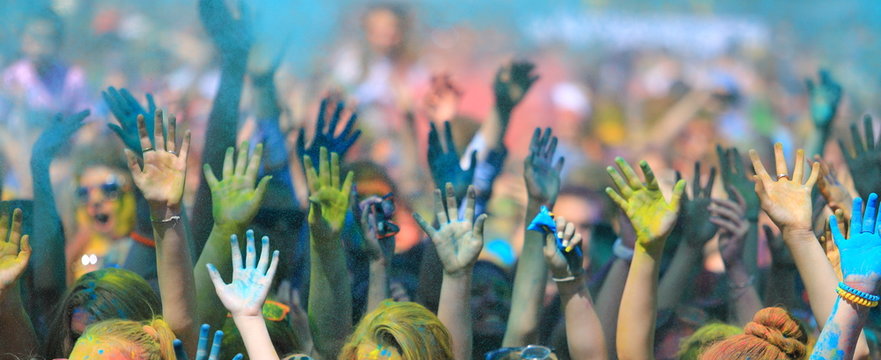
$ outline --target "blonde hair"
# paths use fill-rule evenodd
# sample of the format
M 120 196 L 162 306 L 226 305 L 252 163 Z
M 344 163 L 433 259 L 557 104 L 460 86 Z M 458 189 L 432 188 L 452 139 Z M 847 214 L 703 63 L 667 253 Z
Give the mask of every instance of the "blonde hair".
M 777 307 L 768 307 L 757 312 L 751 322 L 745 325 L 743 334 L 729 337 L 714 344 L 701 354 L 700 359 L 750 359 L 755 360 L 804 359 L 807 354 L 807 332 L 785 309 Z
M 387 300 L 380 304 L 378 308 L 367 314 L 361 319 L 349 340 L 343 347 L 338 358 L 342 360 L 356 360 L 357 347 L 364 342 L 372 342 L 378 345 L 395 347 L 404 359 L 439 360 L 452 360 L 451 338 L 446 328 L 434 314 L 421 305 L 411 302 L 395 302 Z
M 138 351 L 137 359 L 156 360 L 176 360 L 173 344 L 175 337 L 173 332 L 165 321 L 158 317 L 151 320 L 141 322 L 117 319 L 108 320 L 96 323 L 88 327 L 81 338 L 96 337 L 108 341 L 113 341 L 125 346 L 130 346 L 133 352 Z

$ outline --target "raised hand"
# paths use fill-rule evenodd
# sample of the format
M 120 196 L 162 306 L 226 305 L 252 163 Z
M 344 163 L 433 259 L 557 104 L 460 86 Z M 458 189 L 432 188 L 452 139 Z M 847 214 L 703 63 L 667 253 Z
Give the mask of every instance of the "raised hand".
M 458 206 L 452 184 L 446 183 L 446 211 L 440 188 L 434 191 L 435 203 L 434 207 L 439 227 L 436 229 L 419 214 L 415 213 L 414 218 L 434 244 L 445 271 L 446 275 L 459 276 L 469 274 L 483 247 L 484 241 L 484 226 L 487 216 L 483 214 L 474 219 L 475 192 L 473 186 L 469 186 L 465 199 L 465 209 L 461 220 L 458 213 Z
M 138 116 L 138 128 L 142 150 L 143 168 L 139 163 L 138 157 L 129 149 L 125 149 L 129 167 L 132 173 L 134 181 L 152 208 L 163 207 L 174 209 L 179 208 L 183 194 L 187 167 L 187 159 L 190 142 L 190 134 L 188 130 L 177 154 L 176 151 L 176 119 L 174 115 L 169 116 L 167 131 L 163 121 L 163 110 L 157 110 L 154 117 L 154 133 L 156 148 L 152 146 L 147 132 L 143 115 Z
M 249 10 L 245 5 L 245 1 L 240 0 L 235 1 L 237 8 L 235 12 L 231 11 L 224 0 L 199 0 L 199 15 L 207 33 L 212 39 L 224 63 L 236 62 L 244 67 L 246 63 L 249 51 L 253 42 L 253 36 L 252 31 L 253 25 Z
M 232 280 L 229 284 L 225 284 L 214 264 L 207 264 L 208 270 L 218 296 L 224 305 L 234 317 L 239 316 L 262 317 L 262 307 L 271 285 L 278 263 L 279 250 L 275 250 L 272 254 L 271 264 L 269 258 L 269 239 L 266 235 L 261 238 L 262 247 L 258 262 L 257 258 L 253 230 L 247 230 L 246 235 L 247 240 L 245 261 L 243 265 L 237 235 L 231 235 L 231 242 L 233 273 Z
M 580 256 L 573 263 L 578 263 L 578 268 L 572 268 L 563 253 L 559 248 L 556 239 L 558 237 L 562 240 L 562 245 L 566 250 L 581 246 L 582 237 L 580 233 L 576 232 L 575 224 L 567 221 L 562 217 L 558 216 L 554 218 L 558 232 L 555 234 L 545 234 L 545 244 L 543 252 L 549 268 L 554 278 L 561 279 L 577 276 L 583 273 L 583 268 L 581 268 L 582 260 Z M 577 256 L 581 252 L 570 251 Z
M 857 124 L 851 124 L 850 128 L 853 142 L 853 151 L 845 145 L 843 141 L 839 138 L 839 145 L 847 164 L 853 178 L 855 187 L 859 195 L 865 196 L 870 193 L 881 191 L 881 174 L 878 170 L 881 165 L 881 147 L 876 142 L 873 130 L 873 120 L 868 114 L 864 116 L 864 130 L 865 143 L 862 141 Z
M 223 331 L 217 330 L 215 333 L 211 344 L 209 345 L 208 340 L 210 328 L 209 324 L 203 324 L 200 329 L 198 347 L 195 360 L 219 360 L 219 355 L 224 335 Z M 175 354 L 177 360 L 187 360 L 188 356 L 185 351 L 182 340 L 175 339 L 173 343 Z M 244 356 L 239 353 L 232 360 L 241 360 Z
M 311 142 L 307 147 L 305 137 L 305 128 L 299 130 L 296 147 L 298 156 L 302 158 L 307 155 L 315 159 L 319 154 L 321 148 L 325 148 L 329 151 L 338 155 L 343 158 L 346 153 L 361 135 L 361 130 L 354 130 L 357 118 L 357 113 L 352 112 L 344 128 L 338 135 L 334 135 L 343 112 L 345 109 L 345 104 L 341 101 L 337 103 L 331 97 L 327 97 L 322 100 L 315 126 L 314 136 Z M 325 125 L 328 111 L 332 111 L 326 127 Z
M 854 198 L 848 237 L 844 236 L 837 225 L 837 220 L 836 216 L 830 216 L 829 221 L 832 235 L 838 248 L 841 259 L 841 269 L 844 280 L 849 285 L 865 292 L 874 293 L 881 277 L 881 236 L 878 227 L 877 211 L 878 207 L 878 197 L 875 193 L 871 193 L 866 202 L 865 210 L 862 209 L 862 198 Z
M 452 81 L 449 73 L 441 73 L 431 77 L 430 90 L 425 96 L 424 103 L 427 117 L 434 123 L 452 121 L 458 110 L 459 103 L 463 92 Z
M 460 167 L 460 157 L 456 150 L 453 139 L 451 127 L 449 122 L 444 122 L 444 140 L 441 140 L 434 122 L 430 124 L 431 128 L 428 141 L 428 162 L 435 185 L 439 187 L 447 183 L 453 184 L 455 194 L 457 199 L 461 199 L 465 194 L 466 190 L 473 180 L 476 167 L 476 151 L 472 152 L 471 157 L 470 168 L 466 170 Z
M 214 221 L 216 226 L 228 226 L 238 232 L 249 224 L 256 214 L 260 206 L 271 176 L 266 176 L 262 178 L 255 188 L 263 150 L 262 144 L 258 144 L 249 159 L 247 154 L 249 147 L 247 140 L 239 146 L 237 162 L 233 164 L 234 150 L 231 146 L 227 149 L 222 172 L 222 181 L 216 178 L 210 165 L 206 163 L 203 168 L 206 181 L 211 191 Z
M 755 191 L 760 199 L 761 207 L 781 230 L 788 228 L 803 230 L 810 230 L 812 226 L 812 208 L 811 191 L 819 175 L 819 164 L 813 163 L 808 179 L 804 180 L 804 169 L 805 165 L 804 152 L 801 148 L 797 150 L 793 171 L 790 175 L 781 144 L 777 143 L 774 147 L 776 166 L 776 179 L 770 176 L 761 162 L 757 152 L 751 149 L 749 153 L 756 174 L 755 179 Z
M 389 264 L 394 253 L 395 241 L 394 235 L 399 231 L 399 227 L 390 221 L 393 217 L 395 208 L 394 203 L 391 198 L 384 199 L 377 196 L 372 196 L 364 200 L 359 203 L 354 199 L 356 192 L 352 191 L 352 199 L 350 203 L 357 222 L 360 226 L 361 233 L 364 240 L 365 251 L 371 260 L 382 260 L 386 263 Z
M 842 210 L 847 219 L 850 217 L 851 203 L 853 198 L 847 188 L 839 182 L 834 169 L 829 166 L 816 154 L 813 162 L 819 163 L 820 173 L 817 183 L 818 188 L 820 192 L 825 199 L 828 205 L 833 211 Z
M 834 119 L 842 96 L 842 87 L 830 75 L 828 71 L 822 69 L 818 72 L 819 78 L 819 82 L 815 85 L 814 81 L 809 78 L 805 80 L 810 97 L 810 109 L 812 117 L 816 127 L 823 129 L 827 129 Z
M 534 74 L 535 65 L 528 61 L 514 61 L 501 67 L 497 72 L 493 86 L 497 109 L 504 114 L 509 114 L 522 100 L 528 92 L 531 87 L 540 77 Z
M 839 280 L 843 279 L 843 276 L 840 265 L 840 254 L 834 240 L 832 235 L 831 224 L 827 219 L 824 229 L 824 233 L 818 239 L 823 247 L 827 258 L 833 267 Z M 837 220 L 838 230 L 843 234 L 847 233 L 847 221 L 843 211 L 839 209 L 840 210 L 835 210 L 833 215 Z
M 736 195 L 736 199 L 713 199 L 712 204 L 709 208 L 710 217 L 709 221 L 719 227 L 719 243 L 720 253 L 724 263 L 728 266 L 737 263 L 742 263 L 744 246 L 745 239 L 750 226 L 745 217 L 746 205 L 745 200 L 735 189 L 731 189 Z
M 329 161 L 327 148 L 322 147 L 319 152 L 319 169 L 317 173 L 309 155 L 304 156 L 309 194 L 310 207 L 309 218 L 310 232 L 325 239 L 335 239 L 339 234 L 345 220 L 346 213 L 349 209 L 350 192 L 352 188 L 353 172 L 348 172 L 344 181 L 340 185 L 340 161 L 337 153 L 331 153 Z
M 717 228 L 717 224 L 711 221 L 710 214 L 707 210 L 712 201 L 711 194 L 715 179 L 716 173 L 716 169 L 711 167 L 710 174 L 708 179 L 706 185 L 702 185 L 700 180 L 701 172 L 701 163 L 696 161 L 694 171 L 694 177 L 692 191 L 693 195 L 693 199 L 689 197 L 687 191 L 684 192 L 681 202 L 681 209 L 676 227 L 678 235 L 679 233 L 687 244 L 693 248 L 700 248 L 716 234 Z M 677 182 L 682 176 L 677 172 Z
M 561 157 L 555 164 L 553 160 L 558 142 L 557 137 L 553 136 L 550 128 L 545 129 L 543 135 L 538 127 L 534 132 L 530 145 L 530 152 L 524 161 L 524 174 L 528 195 L 530 199 L 538 204 L 552 206 L 555 202 L 560 190 L 561 184 L 560 174 L 564 165 L 565 159 Z
M 146 98 L 148 105 L 146 109 L 135 99 L 129 91 L 124 88 L 117 89 L 113 87 L 108 87 L 107 91 L 102 91 L 102 96 L 109 109 L 120 125 L 108 123 L 108 127 L 117 134 L 126 146 L 136 154 L 140 156 L 142 151 L 138 129 L 137 120 L 138 115 L 142 116 L 146 119 L 153 118 L 156 111 L 156 106 L 153 98 L 151 94 L 147 93 Z M 146 125 L 148 134 L 152 144 L 154 142 L 153 133 L 153 123 L 149 121 Z
M 13 212 L 11 225 L 9 222 L 9 215 L 4 213 L 0 219 L 0 299 L 3 299 L 7 292 L 12 291 L 17 291 L 14 285 L 26 269 L 32 250 L 29 243 L 29 235 L 21 235 L 22 219 L 22 213 L 21 209 L 15 209 Z
M 733 199 L 737 196 L 732 192 L 732 188 L 743 197 L 746 203 L 746 213 L 747 219 L 756 221 L 760 208 L 759 200 L 757 195 L 754 190 L 755 184 L 750 180 L 752 176 L 746 173 L 743 164 L 743 159 L 736 148 L 730 148 L 726 149 L 717 144 L 716 149 L 720 164 L 720 171 L 722 180 L 728 194 L 728 199 Z
M 648 252 L 658 252 L 662 250 L 665 239 L 675 225 L 680 207 L 680 201 L 685 189 L 685 180 L 680 180 L 675 184 L 671 201 L 666 201 L 653 172 L 646 161 L 641 161 L 640 166 L 645 177 L 645 182 L 641 181 L 630 165 L 623 158 L 617 157 L 615 161 L 621 172 L 611 166 L 606 168 L 616 186 L 617 191 L 608 186 L 605 191 L 624 212 L 630 220 L 636 234 L 636 247 Z
M 51 160 L 61 148 L 64 145 L 69 143 L 72 135 L 84 125 L 83 120 L 90 115 L 89 109 L 69 116 L 64 116 L 60 113 L 54 116 L 53 120 L 47 128 L 43 131 L 38 139 L 34 144 L 32 151 L 36 158 Z

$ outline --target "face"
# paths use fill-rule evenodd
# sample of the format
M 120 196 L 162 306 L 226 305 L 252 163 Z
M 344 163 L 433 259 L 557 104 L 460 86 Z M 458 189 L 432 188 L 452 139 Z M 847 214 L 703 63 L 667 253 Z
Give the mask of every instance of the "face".
M 26 25 L 22 37 L 22 52 L 30 59 L 37 62 L 45 62 L 54 57 L 57 53 L 60 46 L 59 35 L 49 20 L 36 20 Z
M 80 337 L 69 356 L 69 360 L 84 360 L 105 359 L 109 360 L 136 359 L 140 358 L 136 354 L 131 347 L 124 347 L 115 341 L 110 341 L 89 335 Z
M 88 215 L 88 219 L 93 230 L 110 237 L 115 238 L 127 235 L 128 226 L 120 225 L 130 225 L 134 219 L 124 219 L 122 212 L 122 200 L 125 195 L 130 193 L 131 187 L 127 179 L 121 172 L 102 166 L 96 166 L 86 169 L 80 178 L 76 193 L 81 208 Z
M 400 44 L 401 40 L 401 36 L 399 26 L 399 19 L 392 11 L 384 9 L 376 9 L 367 14 L 364 24 L 366 39 L 374 50 L 379 53 L 385 54 L 390 52 Z
M 510 301 L 512 290 L 512 285 L 507 279 L 497 272 L 481 267 L 477 267 L 472 280 L 471 305 L 474 320 L 473 329 L 475 335 L 484 336 L 504 336 L 510 305 Z
M 379 345 L 369 341 L 360 343 L 356 350 L 357 355 L 356 356 L 357 360 L 401 360 L 402 358 L 398 350 L 393 347 Z

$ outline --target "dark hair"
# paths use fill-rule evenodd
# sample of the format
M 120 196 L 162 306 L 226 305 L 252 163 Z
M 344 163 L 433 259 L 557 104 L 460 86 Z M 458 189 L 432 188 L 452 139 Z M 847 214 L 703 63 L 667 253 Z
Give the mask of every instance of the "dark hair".
M 76 308 L 81 308 L 93 317 L 96 322 L 113 319 L 140 321 L 152 320 L 156 316 L 161 314 L 161 301 L 147 281 L 132 271 L 116 268 L 107 268 L 88 273 L 79 278 L 64 294 L 50 319 L 48 332 L 49 336 L 45 344 L 45 354 L 47 358 L 67 358 L 78 337 L 71 329 L 71 316 Z

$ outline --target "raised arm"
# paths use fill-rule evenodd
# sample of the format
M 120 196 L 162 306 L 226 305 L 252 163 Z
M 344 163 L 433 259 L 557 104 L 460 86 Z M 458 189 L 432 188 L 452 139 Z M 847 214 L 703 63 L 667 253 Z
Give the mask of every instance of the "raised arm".
M 206 263 L 214 264 L 219 271 L 226 273 L 231 271 L 229 239 L 232 235 L 242 236 L 256 214 L 265 195 L 271 176 L 263 177 L 255 187 L 261 162 L 262 145 L 258 143 L 252 155 L 248 155 L 249 143 L 243 142 L 239 147 L 236 161 L 234 164 L 234 150 L 231 146 L 226 152 L 222 172 L 222 177 L 218 180 L 209 164 L 204 164 L 204 175 L 211 191 L 214 223 L 211 233 L 194 269 L 194 274 L 196 281 L 197 311 L 201 322 L 217 327 L 222 325 L 226 314 L 210 282 L 209 274 L 206 269 Z
M 238 127 L 239 110 L 244 84 L 248 55 L 252 44 L 251 19 L 247 16 L 249 13 L 244 1 L 236 1 L 240 6 L 238 19 L 222 0 L 199 0 L 199 14 L 206 31 L 211 37 L 221 60 L 221 71 L 219 85 L 211 110 L 205 136 L 206 141 L 202 153 L 202 163 L 210 165 L 214 168 L 221 168 L 224 160 L 224 149 L 235 146 L 236 134 Z M 212 229 L 213 219 L 211 193 L 206 179 L 202 178 L 199 184 L 193 209 L 193 235 L 196 242 L 197 253 L 201 253 Z
M 721 178 L 726 190 L 729 200 L 737 198 L 736 192 L 745 199 L 745 217 L 749 224 L 749 230 L 746 235 L 743 252 L 745 269 L 750 276 L 757 276 L 758 242 L 758 216 L 761 209 L 759 200 L 754 190 L 755 185 L 751 180 L 752 176 L 745 171 L 744 160 L 736 148 L 726 149 L 717 144 L 717 154 L 719 158 Z
M 3 214 L 0 218 L 0 340 L 0 354 L 10 354 L 21 357 L 35 355 L 38 347 L 37 337 L 29 317 L 22 303 L 19 279 L 25 271 L 32 253 L 28 235 L 21 235 L 22 213 L 21 209 L 14 209 L 11 225 L 7 225 L 10 219 L 8 214 Z
M 51 125 L 46 128 L 34 145 L 32 152 L 35 156 L 31 156 L 31 171 L 33 180 L 34 198 L 34 218 L 33 229 L 41 229 L 33 238 L 33 245 L 42 250 L 33 255 L 32 263 L 34 269 L 41 269 L 39 276 L 33 276 L 35 289 L 37 293 L 35 297 L 40 303 L 39 310 L 48 313 L 54 305 L 44 300 L 57 298 L 63 293 L 65 286 L 67 260 L 64 253 L 65 245 L 65 238 L 62 222 L 57 210 L 50 175 L 50 168 L 52 160 L 63 145 L 69 143 L 71 137 L 83 124 L 83 120 L 91 113 L 87 110 L 66 118 L 60 114 L 56 115 Z
M 809 95 L 810 103 L 810 112 L 814 127 L 814 131 L 808 141 L 809 156 L 817 154 L 822 155 L 832 129 L 832 124 L 836 116 L 842 95 L 842 87 L 831 76 L 827 70 L 822 69 L 818 72 L 819 80 L 816 84 L 811 78 L 805 80 Z
M 711 215 L 710 221 L 719 227 L 719 246 L 722 259 L 724 263 L 729 285 L 729 313 L 733 315 L 735 322 L 738 326 L 743 326 L 752 320 L 755 313 L 763 307 L 755 286 L 754 276 L 748 274 L 743 263 L 743 256 L 744 242 L 750 226 L 745 217 L 746 201 L 735 189 L 728 189 L 736 195 L 735 199 L 724 200 L 720 199 L 714 199 L 709 211 Z
M 870 308 L 878 306 L 879 297 L 877 293 L 878 284 L 881 279 L 881 240 L 878 227 L 880 219 L 876 218 L 878 206 L 878 196 L 873 193 L 868 196 L 864 216 L 862 213 L 862 199 L 854 198 L 852 210 L 853 218 L 847 239 L 840 230 L 835 215 L 829 218 L 832 235 L 841 255 L 841 268 L 844 278 L 836 289 L 838 295 L 812 354 L 810 359 L 823 359 L 827 360 L 850 359 L 854 357 L 861 330 L 866 321 Z
M 615 160 L 622 172 L 610 166 L 607 169 L 618 190 L 606 187 L 606 192 L 627 215 L 636 232 L 636 243 L 634 254 L 620 306 L 616 342 L 616 346 L 619 359 L 654 359 L 654 332 L 657 313 L 657 285 L 660 260 L 666 239 L 675 224 L 680 206 L 680 200 L 685 188 L 685 182 L 681 180 L 675 184 L 671 201 L 667 202 L 661 191 L 657 180 L 647 162 L 641 161 L 640 166 L 645 177 L 645 182 L 641 181 L 629 164 L 620 157 Z
M 327 148 L 321 148 L 319 155 L 319 171 L 316 171 L 311 158 L 307 155 L 304 160 L 309 190 L 310 211 L 308 219 L 310 238 L 310 274 L 308 310 L 315 348 L 322 358 L 332 359 L 336 357 L 346 339 L 352 331 L 352 309 L 351 288 L 345 256 L 345 250 L 342 245 L 340 235 L 349 206 L 350 194 L 354 174 L 349 171 L 341 185 L 339 156 L 335 153 L 330 154 L 329 160 Z
M 394 204 L 392 199 L 384 199 L 374 195 L 358 203 L 355 198 L 356 194 L 353 190 L 350 202 L 355 218 L 359 225 L 364 242 L 365 251 L 369 260 L 369 277 L 367 306 L 365 313 L 371 312 L 384 300 L 390 297 L 388 277 L 395 248 L 395 235 L 399 230 L 398 226 L 390 221 L 394 215 Z
M 544 239 L 540 233 L 527 231 L 525 235 L 522 251 L 517 263 L 510 313 L 503 343 L 505 347 L 521 346 L 538 343 L 538 327 L 547 276 L 547 266 L 542 254 Z M 551 134 L 551 129 L 547 128 L 542 135 L 539 128 L 535 130 L 530 146 L 530 153 L 524 161 L 524 174 L 528 195 L 526 219 L 533 219 L 539 212 L 542 206 L 553 207 L 560 189 L 560 173 L 565 162 L 562 158 L 554 162 L 554 157 L 558 139 Z
M 772 179 L 759 159 L 756 150 L 750 150 L 750 157 L 756 172 L 755 181 L 755 190 L 760 200 L 762 208 L 780 229 L 783 235 L 783 240 L 790 251 L 806 288 L 810 302 L 811 309 L 820 327 L 824 326 L 836 301 L 836 295 L 828 289 L 833 288 L 837 282 L 836 275 L 812 229 L 812 208 L 811 191 L 819 175 L 819 163 L 813 164 L 806 181 L 804 151 L 798 148 L 791 176 L 781 144 L 777 143 L 774 147 L 777 179 Z M 862 342 L 857 353 L 861 356 L 868 356 L 868 347 Z M 850 221 L 860 221 L 861 217 L 855 214 Z
M 489 120 L 480 130 L 491 148 L 503 145 L 505 135 L 514 110 L 526 96 L 532 86 L 540 77 L 534 73 L 535 65 L 528 61 L 513 61 L 500 67 L 496 74 L 493 85 L 496 118 Z M 484 157 L 481 153 L 480 159 Z
M 150 142 L 143 115 L 137 117 L 142 153 L 143 165 L 139 164 L 139 159 L 130 149 L 124 149 L 135 184 L 142 192 L 150 207 L 150 213 L 156 245 L 157 271 L 164 318 L 174 332 L 184 343 L 188 349 L 196 349 L 196 329 L 198 322 L 196 313 L 195 284 L 190 250 L 184 232 L 184 227 L 181 223 L 182 203 L 187 166 L 187 158 L 190 145 L 190 134 L 188 130 L 180 147 L 176 143 L 176 119 L 174 115 L 169 116 L 167 125 L 163 123 L 164 118 L 162 110 L 157 110 L 154 117 L 154 133 L 155 145 Z
M 696 162 L 694 167 L 693 198 L 689 197 L 686 190 L 682 198 L 681 210 L 671 237 L 675 236 L 681 239 L 671 262 L 660 282 L 658 292 L 658 310 L 664 310 L 673 309 L 678 305 L 683 294 L 688 292 L 688 286 L 696 274 L 696 270 L 702 269 L 703 249 L 704 245 L 715 236 L 717 229 L 716 224 L 710 221 L 710 214 L 707 210 L 711 203 L 711 195 L 716 173 L 715 168 L 711 168 L 710 174 L 706 184 L 701 184 L 701 171 L 700 162 Z M 677 181 L 680 176 L 677 171 Z
M 211 343 L 208 342 L 209 337 L 210 327 L 208 324 L 203 324 L 200 329 L 198 347 L 196 353 L 195 360 L 219 360 L 219 356 L 224 335 L 223 331 L 219 330 L 215 332 Z M 188 360 L 189 358 L 181 340 L 175 339 L 173 344 L 176 360 Z M 240 360 L 244 357 L 242 354 L 238 354 L 232 358 L 234 360 Z
M 218 297 L 231 315 L 241 335 L 250 359 L 272 360 L 279 358 L 271 341 L 262 313 L 262 308 L 269 291 L 277 268 L 279 257 L 278 250 L 273 251 L 271 263 L 269 257 L 269 237 L 263 236 L 261 240 L 262 246 L 258 262 L 253 231 L 249 230 L 246 234 L 247 240 L 245 260 L 243 264 L 241 252 L 236 235 L 232 235 L 230 242 L 232 265 L 232 279 L 230 283 L 226 284 L 215 266 L 208 264 L 207 268 Z
M 604 333 L 602 326 L 596 312 L 588 290 L 580 252 L 574 251 L 575 247 L 580 247 L 582 239 L 581 234 L 577 233 L 575 225 L 561 217 L 555 218 L 557 233 L 546 234 L 543 252 L 560 295 L 562 308 L 564 315 L 567 341 L 571 358 L 577 360 L 602 360 L 608 358 Z M 568 254 L 571 260 L 567 259 Z
M 329 96 L 322 99 L 315 125 L 313 136 L 310 143 L 306 144 L 305 128 L 300 129 L 297 138 L 296 147 L 298 158 L 302 161 L 306 155 L 313 159 L 320 157 L 320 148 L 326 148 L 328 152 L 335 153 L 341 160 L 361 135 L 361 130 L 355 129 L 358 117 L 356 112 L 352 112 L 346 122 L 342 131 L 336 131 L 345 109 L 345 102 L 336 102 L 333 97 Z
M 438 313 L 438 317 L 452 336 L 453 353 L 456 360 L 469 360 L 472 354 L 472 323 L 470 299 L 473 267 L 483 247 L 484 242 L 483 233 L 487 215 L 483 214 L 474 219 L 475 192 L 473 187 L 468 188 L 465 198 L 464 212 L 461 218 L 452 183 L 446 183 L 446 210 L 440 189 L 436 189 L 434 193 L 436 214 L 439 226 L 436 230 L 418 213 L 414 214 L 416 221 L 433 242 L 444 268 L 444 272 Z

